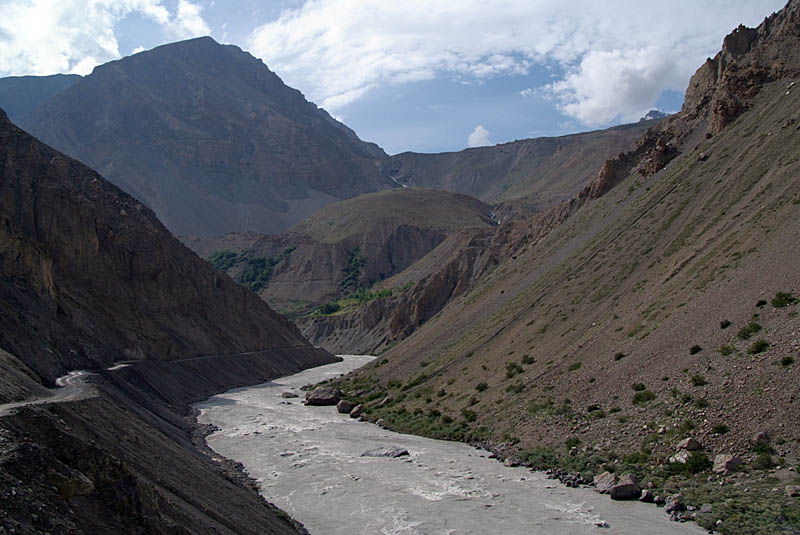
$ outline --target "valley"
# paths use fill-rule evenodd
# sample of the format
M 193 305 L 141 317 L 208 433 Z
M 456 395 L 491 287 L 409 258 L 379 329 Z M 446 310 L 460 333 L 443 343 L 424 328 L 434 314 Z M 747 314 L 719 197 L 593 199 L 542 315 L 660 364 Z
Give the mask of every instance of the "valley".
M 245 49 L 205 36 L 135 50 L 80 74 L 0 77 L 0 474 L 0 534 L 479 533 L 589 533 L 603 527 L 619 533 L 793 534 L 800 529 L 800 219 L 800 0 L 793 0 L 752 28 L 740 24 L 727 34 L 715 55 L 696 66 L 677 112 L 652 111 L 628 125 L 629 111 L 599 122 L 579 116 L 603 111 L 580 100 L 618 74 L 611 69 L 571 96 L 564 91 L 597 62 L 621 57 L 587 50 L 579 61 L 566 54 L 533 68 L 535 56 L 491 54 L 479 62 L 532 62 L 511 77 L 546 76 L 525 90 L 493 78 L 438 80 L 437 68 L 391 78 L 399 61 L 380 63 L 387 76 L 351 91 L 311 84 L 314 97 L 330 92 L 324 109 L 283 81 L 310 75 L 253 38 Z M 471 102 L 498 111 L 503 97 L 559 111 L 558 132 L 576 132 L 578 124 L 612 127 L 491 144 L 509 113 L 476 124 L 463 151 L 389 154 L 345 125 L 373 105 L 392 87 L 384 106 L 448 86 L 447 105 L 428 103 L 404 111 L 438 116 L 465 93 L 498 92 Z M 323 2 L 274 13 L 276 24 L 314 12 Z M 478 60 L 468 54 L 446 62 L 450 69 Z M 605 97 L 618 103 L 637 94 L 629 89 Z M 335 54 L 313 69 L 336 71 Z M 642 70 L 662 84 L 668 69 Z

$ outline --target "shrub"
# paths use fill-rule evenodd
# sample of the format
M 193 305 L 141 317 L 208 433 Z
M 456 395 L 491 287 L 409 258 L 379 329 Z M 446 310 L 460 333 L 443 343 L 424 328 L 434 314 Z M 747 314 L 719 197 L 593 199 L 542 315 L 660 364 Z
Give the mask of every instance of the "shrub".
M 506 365 L 506 377 L 510 379 L 516 375 L 524 371 L 522 367 L 518 364 L 513 362 Z
M 752 337 L 752 335 L 758 332 L 762 329 L 761 325 L 755 322 L 751 322 L 749 323 L 738 331 L 737 336 L 741 339 L 746 340 Z
M 767 303 L 767 301 L 762 299 L 757 302 L 756 305 L 757 308 L 761 308 L 765 306 Z
M 419 362 L 420 367 L 425 367 L 429 365 L 429 362 L 424 360 Z
M 710 405 L 709 404 L 708 400 L 704 398 L 700 398 L 695 401 L 695 403 L 696 407 L 701 408 L 706 408 Z
M 794 362 L 794 358 L 790 356 L 784 356 L 781 360 L 780 362 L 781 366 L 786 367 L 791 366 Z
M 727 356 L 733 353 L 735 349 L 732 346 L 728 345 L 722 345 L 718 350 L 721 355 L 726 356 Z
M 581 368 L 582 364 L 580 361 L 572 364 L 568 367 L 568 371 L 574 371 L 580 368 Z
M 619 407 L 611 407 L 613 408 L 609 409 L 609 413 L 613 414 L 621 411 L 621 408 Z
M 778 292 L 772 300 L 772 306 L 776 308 L 782 308 L 794 303 L 796 300 L 791 293 L 782 292 Z
M 565 444 L 567 450 L 571 450 L 573 447 L 577 447 L 581 442 L 579 438 L 577 437 L 570 437 L 566 439 Z
M 724 320 L 720 322 L 720 327 L 721 329 L 725 329 L 729 327 L 731 324 L 732 323 L 728 320 Z
M 322 305 L 318 308 L 319 313 L 323 315 L 329 315 L 334 313 L 340 310 L 340 306 L 338 302 L 330 302 Z
M 517 394 L 524 390 L 525 386 L 523 383 L 517 383 L 512 385 L 508 385 L 505 390 L 508 393 L 512 393 Z
M 729 431 L 729 427 L 725 424 L 717 424 L 712 427 L 712 433 L 719 434 L 724 434 L 728 432 Z
M 691 377 L 691 379 L 692 385 L 698 387 L 707 385 L 708 383 L 704 376 L 700 374 L 696 374 Z
M 442 388 L 437 392 L 437 396 L 440 397 L 445 397 L 447 394 L 446 390 Z
M 636 383 L 632 385 L 632 389 L 635 391 L 643 391 L 647 388 L 646 387 L 643 383 Z
M 632 402 L 635 404 L 642 404 L 648 402 L 652 400 L 656 397 L 654 393 L 648 390 L 644 390 L 635 393 Z
M 473 388 L 479 392 L 483 392 L 488 389 L 488 384 L 485 382 L 480 382 Z
M 753 466 L 756 469 L 765 470 L 773 468 L 775 466 L 775 462 L 770 453 L 765 451 L 758 454 L 756 460 L 754 461 Z
M 464 419 L 468 422 L 473 422 L 477 419 L 477 414 L 473 411 L 465 408 L 461 410 L 461 413 Z
M 689 350 L 691 355 L 694 355 L 702 351 L 702 347 L 698 345 L 694 345 Z
M 600 405 L 598 404 L 592 404 L 587 407 L 587 412 L 591 412 L 600 410 Z
M 621 359 L 625 358 L 626 354 L 623 352 L 617 352 L 614 356 L 614 360 L 617 361 L 621 360 Z
M 529 365 L 535 363 L 535 359 L 531 356 L 527 354 L 523 356 L 521 360 L 522 364 Z
M 452 417 L 448 415 L 443 415 L 442 418 L 443 423 L 448 424 L 452 423 L 453 422 L 453 418 Z
M 770 344 L 766 341 L 762 339 L 759 339 L 752 344 L 748 350 L 748 354 L 756 354 L 764 352 L 768 349 Z

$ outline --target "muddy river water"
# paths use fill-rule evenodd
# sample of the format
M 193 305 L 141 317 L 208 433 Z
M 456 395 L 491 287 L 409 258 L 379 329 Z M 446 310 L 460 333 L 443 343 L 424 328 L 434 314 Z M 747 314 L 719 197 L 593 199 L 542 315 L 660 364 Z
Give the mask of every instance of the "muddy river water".
M 208 445 L 219 454 L 242 462 L 251 476 L 259 482 L 263 495 L 304 524 L 313 535 L 444 534 L 657 534 L 705 533 L 698 525 L 672 523 L 662 509 L 636 502 L 615 502 L 588 489 L 571 489 L 525 468 L 511 468 L 487 457 L 488 453 L 460 443 L 441 441 L 391 432 L 337 413 L 335 407 L 304 407 L 300 387 L 344 373 L 365 364 L 373 357 L 344 355 L 344 362 L 323 366 L 260 385 L 225 392 L 195 406 L 201 410 L 200 422 L 216 424 L 220 430 L 207 437 Z M 394 446 L 409 450 L 410 456 L 395 458 L 361 457 L 366 450 Z M 301 398 L 281 398 L 282 392 L 297 392 Z

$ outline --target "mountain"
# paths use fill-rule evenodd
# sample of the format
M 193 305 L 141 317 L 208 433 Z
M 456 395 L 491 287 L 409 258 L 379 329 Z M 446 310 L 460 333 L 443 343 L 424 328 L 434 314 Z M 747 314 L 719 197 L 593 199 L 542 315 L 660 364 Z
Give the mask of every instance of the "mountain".
M 689 505 L 712 504 L 713 515 L 696 515 L 702 527 L 728 533 L 794 533 L 799 529 L 798 502 L 780 491 L 797 478 L 791 468 L 800 461 L 800 415 L 795 407 L 800 384 L 797 333 L 799 306 L 800 160 L 796 157 L 800 138 L 800 2 L 794 0 L 755 29 L 740 27 L 725 38 L 721 52 L 700 67 L 690 82 L 682 110 L 642 135 L 634 148 L 602 164 L 591 183 L 571 200 L 528 219 L 504 224 L 485 236 L 477 261 L 446 262 L 430 279 L 470 281 L 459 294 L 439 283 L 446 301 L 442 308 L 405 337 L 399 336 L 375 363 L 338 382 L 354 401 L 367 401 L 368 417 L 397 430 L 478 443 L 534 466 L 588 474 L 631 472 L 661 495 L 681 492 Z M 716 455 L 736 455 L 743 463 L 740 471 L 727 476 L 710 471 Z M 420 291 L 413 299 L 399 299 L 384 317 L 398 318 L 412 314 Z M 703 449 L 676 461 L 682 439 L 694 437 Z M 468 278 L 478 268 L 491 253 L 497 264 L 476 278 Z M 457 250 L 452 258 L 469 259 Z M 428 298 L 437 296 L 433 282 Z
M 380 173 L 376 162 L 386 156 L 378 146 L 360 141 L 353 132 L 287 86 L 259 60 L 232 45 L 220 45 L 207 37 L 165 45 L 99 66 L 92 73 L 50 99 L 24 120 L 22 126 L 45 142 L 87 164 L 152 209 L 173 234 L 216 235 L 236 231 L 278 232 L 292 225 L 327 203 L 396 185 Z
M 0 321 L 4 325 L 0 337 L 0 490 L 0 531 L 12 533 L 302 533 L 299 527 L 260 497 L 254 486 L 234 463 L 201 454 L 202 431 L 193 424 L 186 404 L 230 388 L 264 381 L 337 359 L 309 344 L 290 323 L 253 294 L 210 266 L 174 238 L 149 209 L 87 167 L 45 145 L 12 124 L 0 110 Z
M 255 290 L 269 303 L 285 313 L 297 316 L 327 303 L 345 298 L 355 292 L 376 289 L 391 290 L 380 283 L 405 269 L 434 249 L 450 235 L 459 229 L 489 227 L 493 225 L 491 206 L 466 195 L 421 188 L 401 188 L 360 196 L 326 206 L 281 235 L 231 234 L 215 238 L 184 238 L 187 245 L 241 282 Z
M 545 137 L 511 142 L 490 147 L 473 148 L 451 153 L 425 154 L 406 152 L 389 157 L 381 163 L 381 170 L 402 185 L 433 188 L 467 194 L 492 204 L 507 203 L 498 207 L 498 214 L 530 215 L 574 196 L 592 179 L 598 167 L 607 159 L 623 151 L 631 149 L 647 128 L 654 125 L 655 121 L 645 123 L 619 126 L 604 130 L 557 137 Z
M 59 74 L 50 76 L 20 76 L 0 78 L 0 105 L 11 120 L 17 123 L 21 122 L 54 96 L 74 85 L 82 78 L 77 75 L 70 75 Z

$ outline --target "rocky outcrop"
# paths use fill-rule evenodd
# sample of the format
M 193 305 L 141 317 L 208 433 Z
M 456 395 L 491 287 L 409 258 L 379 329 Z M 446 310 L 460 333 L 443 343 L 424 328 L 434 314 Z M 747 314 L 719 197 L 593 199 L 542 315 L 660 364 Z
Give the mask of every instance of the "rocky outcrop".
M 341 399 L 341 393 L 338 389 L 327 387 L 319 387 L 307 392 L 305 400 L 305 404 L 311 406 L 328 406 L 337 405 Z
M 737 469 L 742 463 L 741 459 L 737 455 L 724 454 L 720 454 L 715 456 L 713 464 L 713 472 L 717 473 L 726 474 L 730 473 Z
M 624 474 L 618 481 L 609 488 L 609 494 L 612 499 L 617 500 L 631 500 L 640 498 L 641 494 L 641 488 L 635 476 L 631 474 Z

